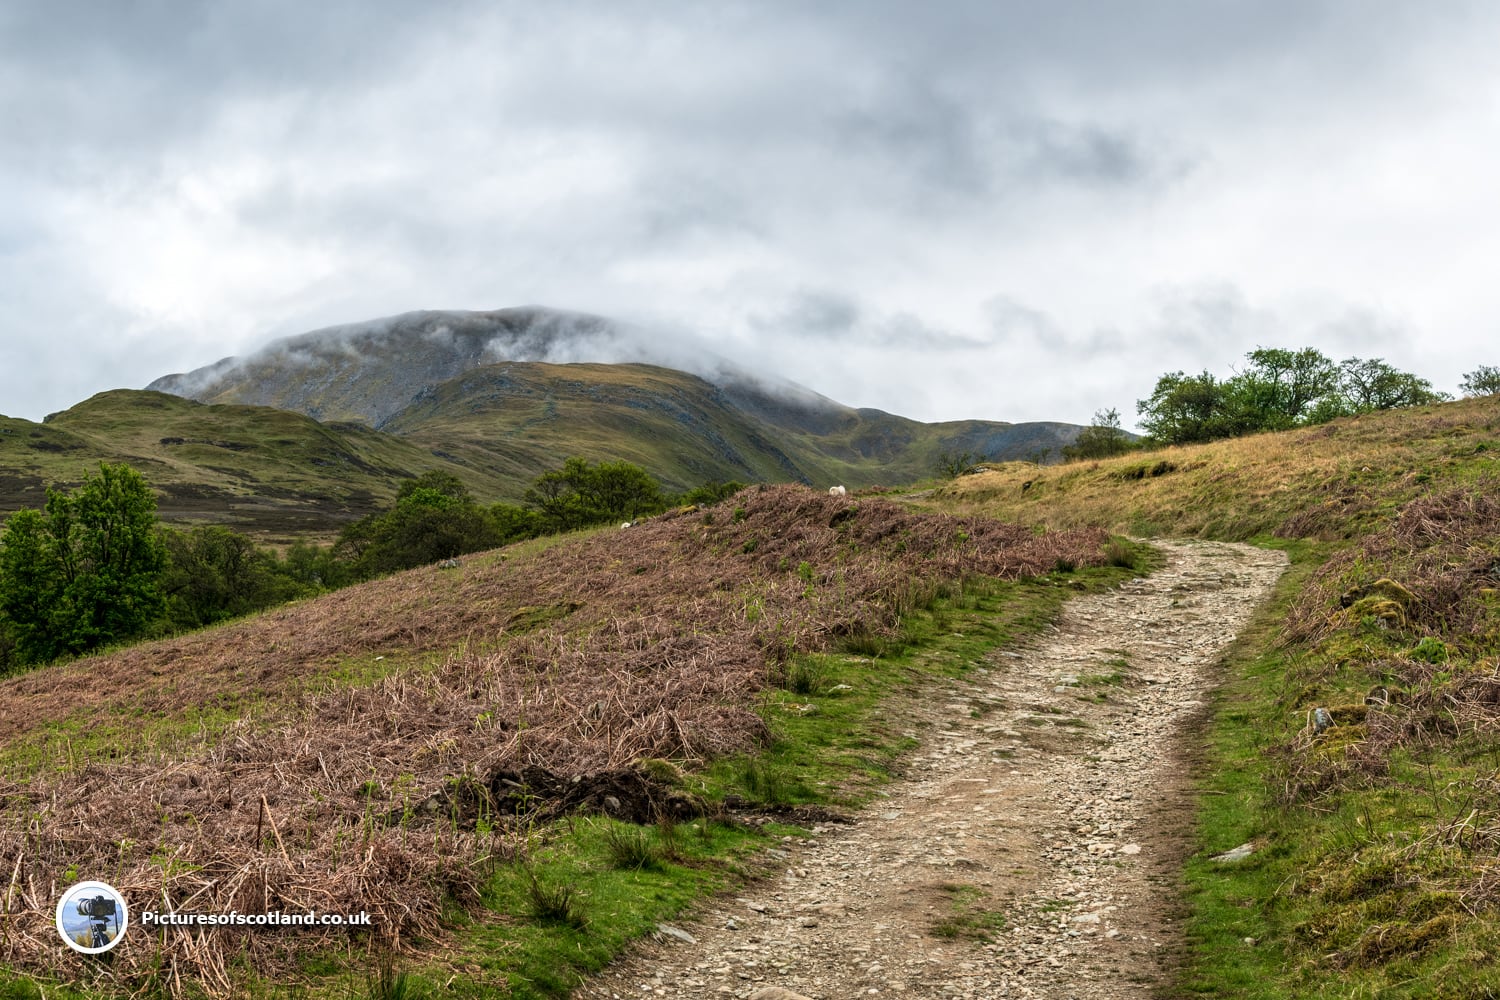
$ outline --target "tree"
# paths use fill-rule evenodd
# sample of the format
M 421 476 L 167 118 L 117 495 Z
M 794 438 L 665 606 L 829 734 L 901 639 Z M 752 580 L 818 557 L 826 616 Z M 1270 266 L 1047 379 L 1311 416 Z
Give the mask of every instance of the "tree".
M 489 508 L 488 516 L 496 537 L 496 545 L 502 545 L 539 536 L 545 533 L 545 527 L 541 517 L 537 512 L 524 507 L 503 503 L 496 503 Z
M 452 474 L 438 470 L 430 470 L 417 477 L 404 480 L 398 489 L 396 500 L 398 505 L 418 491 L 425 490 L 460 501 L 471 501 L 472 497 L 468 489 L 462 481 Z
M 353 571 L 349 563 L 338 558 L 335 545 L 316 545 L 301 540 L 292 542 L 275 566 L 276 573 L 287 582 L 287 587 L 295 596 L 310 595 L 342 587 L 353 582 Z
M 1286 429 L 1302 423 L 1317 402 L 1337 390 L 1339 383 L 1339 365 L 1313 347 L 1297 351 L 1278 348 L 1258 348 L 1246 354 L 1250 366 L 1226 382 L 1227 406 L 1236 415 L 1232 422 L 1254 430 Z
M 1448 397 L 1433 391 L 1428 381 L 1397 369 L 1381 359 L 1349 358 L 1337 365 L 1316 349 L 1258 348 L 1246 355 L 1250 363 L 1245 370 L 1222 382 L 1206 371 L 1192 377 L 1177 371 L 1160 377 L 1150 398 L 1138 402 L 1137 408 L 1152 439 L 1165 444 L 1194 443 L 1242 434 L 1321 423 L 1348 414 L 1436 402 Z
M 982 454 L 965 450 L 949 450 L 945 449 L 939 452 L 935 465 L 938 475 L 944 478 L 955 478 L 966 473 L 976 465 L 987 460 Z
M 303 589 L 288 575 L 278 573 L 278 562 L 273 553 L 258 548 L 250 538 L 223 526 L 198 526 L 186 531 L 169 529 L 162 532 L 168 559 L 161 586 L 167 600 L 167 618 L 176 629 L 198 628 L 278 604 Z
M 1340 391 L 1347 400 L 1350 412 L 1358 413 L 1426 404 L 1441 401 L 1445 396 L 1432 390 L 1430 382 L 1410 373 L 1403 372 L 1381 359 L 1348 358 L 1340 366 Z
M 716 480 L 710 480 L 688 491 L 678 498 L 679 504 L 701 504 L 707 506 L 719 503 L 745 488 L 745 484 L 734 480 L 723 482 Z
M 549 531 L 565 531 L 612 521 L 629 520 L 666 509 L 666 498 L 656 480 L 642 468 L 623 461 L 592 465 L 582 457 L 569 457 L 561 468 L 545 472 L 523 496 L 523 502 L 538 513 Z
M 431 472 L 402 484 L 393 509 L 364 518 L 344 530 L 338 547 L 351 558 L 358 576 L 368 577 L 428 564 L 500 544 L 494 525 L 460 481 L 448 474 Z
M 25 662 L 40 662 L 71 654 L 79 654 L 142 634 L 160 618 L 165 604 L 159 580 L 165 564 L 165 550 L 156 530 L 156 499 L 142 475 L 127 465 L 101 464 L 98 476 L 91 476 L 72 494 L 49 488 L 44 510 L 19 510 L 8 519 L 0 543 L 0 614 L 7 620 L 18 657 Z
M 1474 397 L 1500 394 L 1500 367 L 1494 366 L 1481 366 L 1473 371 L 1464 374 L 1460 387 L 1461 391 L 1467 396 Z
M 1121 454 L 1131 449 L 1131 441 L 1120 425 L 1120 420 L 1117 408 L 1095 411 L 1091 425 L 1083 429 L 1073 443 L 1063 448 L 1064 457 L 1073 460 L 1103 458 Z
M 1208 441 L 1234 433 L 1227 415 L 1227 392 L 1223 383 L 1205 369 L 1200 375 L 1189 376 L 1180 371 L 1166 374 L 1159 378 L 1151 396 L 1136 403 L 1142 425 L 1153 440 L 1165 444 L 1182 444 Z

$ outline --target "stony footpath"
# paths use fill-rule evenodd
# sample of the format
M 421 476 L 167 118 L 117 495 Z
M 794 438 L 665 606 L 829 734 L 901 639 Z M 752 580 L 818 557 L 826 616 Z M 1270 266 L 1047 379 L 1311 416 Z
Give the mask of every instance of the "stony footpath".
M 824 1000 L 885 995 L 918 998 L 1144 998 L 1169 975 L 1182 938 L 1176 926 L 1177 873 L 1190 836 L 1190 793 L 1183 735 L 1206 702 L 1212 664 L 1285 568 L 1283 554 L 1225 543 L 1168 542 L 1166 567 L 1115 592 L 1071 600 L 1055 628 L 1026 648 L 1000 652 L 966 678 L 912 707 L 911 734 L 922 742 L 905 775 L 850 825 L 815 827 L 808 839 L 789 839 L 772 853 L 780 872 L 737 897 L 713 900 L 694 918 L 669 927 L 573 994 L 585 1000 L 656 997 L 756 1000 Z

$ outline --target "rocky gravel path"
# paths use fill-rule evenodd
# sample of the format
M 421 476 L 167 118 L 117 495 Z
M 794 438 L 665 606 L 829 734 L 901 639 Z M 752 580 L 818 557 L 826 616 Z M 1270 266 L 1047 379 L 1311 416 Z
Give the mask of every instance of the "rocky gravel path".
M 574 993 L 587 1000 L 646 997 L 833 1000 L 882 995 L 928 998 L 1144 998 L 1169 975 L 1182 938 L 1176 924 L 1177 873 L 1190 835 L 1190 793 L 1183 735 L 1206 702 L 1212 665 L 1286 566 L 1283 554 L 1225 543 L 1163 542 L 1167 566 L 1114 592 L 1071 600 L 1053 630 L 1023 648 L 997 652 L 964 682 L 955 682 L 913 708 L 912 732 L 922 743 L 906 774 L 852 824 L 814 828 L 812 838 L 786 841 L 774 855 L 781 874 L 752 886 L 743 897 L 714 899 L 693 920 L 671 927 Z

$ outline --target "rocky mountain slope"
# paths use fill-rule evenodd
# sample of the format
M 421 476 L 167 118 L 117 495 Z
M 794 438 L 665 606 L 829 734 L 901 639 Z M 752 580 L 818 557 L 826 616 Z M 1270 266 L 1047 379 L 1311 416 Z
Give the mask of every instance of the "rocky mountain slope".
M 327 421 L 354 421 L 407 438 L 446 458 L 519 486 L 571 453 L 598 460 L 621 458 L 639 463 L 677 489 L 709 479 L 835 481 L 858 485 L 907 482 L 930 474 L 940 452 L 968 452 L 998 460 L 1055 456 L 1079 431 L 1075 425 L 1043 422 L 1020 424 L 978 420 L 928 424 L 876 410 L 850 408 L 791 382 L 756 376 L 700 349 L 653 343 L 652 338 L 597 317 L 531 308 L 478 312 L 420 312 L 321 330 L 278 341 L 244 359 L 228 358 L 202 369 L 160 378 L 148 388 L 209 403 L 266 405 Z

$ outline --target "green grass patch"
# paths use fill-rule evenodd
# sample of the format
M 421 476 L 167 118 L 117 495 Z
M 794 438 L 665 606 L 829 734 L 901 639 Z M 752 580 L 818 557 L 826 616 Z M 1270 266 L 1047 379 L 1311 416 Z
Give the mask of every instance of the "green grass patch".
M 467 973 L 451 984 L 444 996 L 472 997 L 563 998 L 588 975 L 601 970 L 629 941 L 652 932 L 657 924 L 674 918 L 701 896 L 740 882 L 754 865 L 754 855 L 787 831 L 779 826 L 756 830 L 701 819 L 681 826 L 674 849 L 680 861 L 666 861 L 659 828 L 637 831 L 654 850 L 657 863 L 641 867 L 620 866 L 615 843 L 636 833 L 620 833 L 621 823 L 590 818 L 559 824 L 537 833 L 537 844 L 527 862 L 501 868 L 486 887 L 484 903 L 490 915 L 458 929 L 459 949 L 449 960 Z
M 978 886 L 956 883 L 946 883 L 938 888 L 946 900 L 946 910 L 936 918 L 929 930 L 934 936 L 949 939 L 966 939 L 988 943 L 994 941 L 1006 928 L 1006 923 L 1002 912 L 988 908 L 989 895 Z

